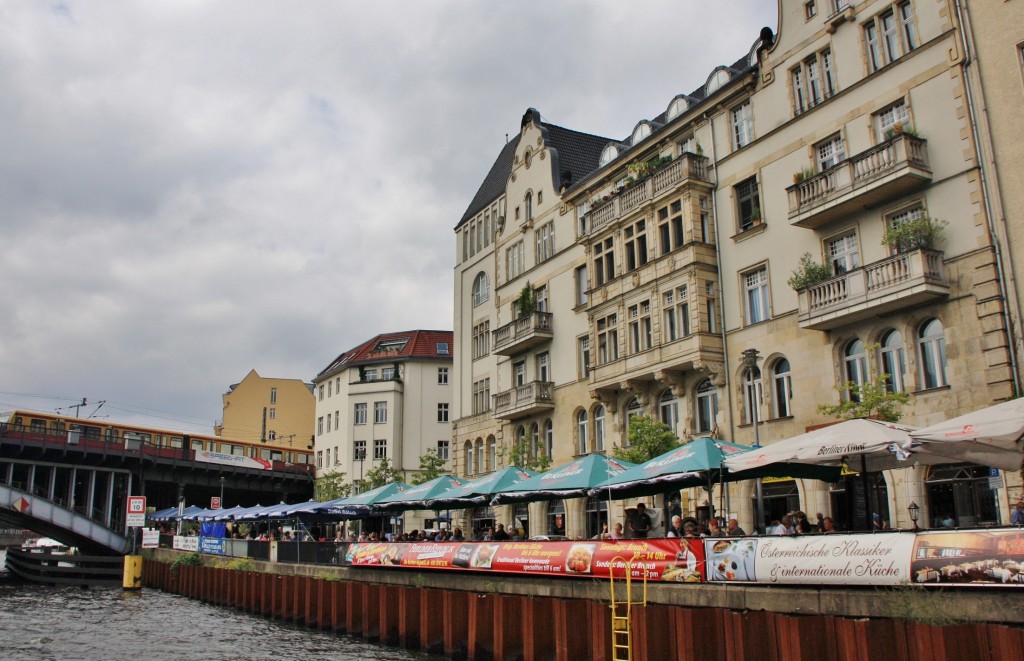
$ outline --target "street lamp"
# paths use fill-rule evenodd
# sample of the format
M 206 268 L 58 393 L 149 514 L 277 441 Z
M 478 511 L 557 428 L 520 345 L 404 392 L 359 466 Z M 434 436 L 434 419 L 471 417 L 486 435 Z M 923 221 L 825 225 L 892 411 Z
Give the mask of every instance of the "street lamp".
M 911 503 L 908 507 L 909 514 L 914 526 L 914 530 L 916 531 L 919 529 L 918 524 L 920 507 L 915 502 L 911 502 Z
M 359 487 L 359 491 L 362 492 L 363 472 L 363 463 L 365 459 L 366 455 L 366 448 L 357 448 L 356 451 L 355 458 L 360 464 L 360 472 Z
M 225 476 L 221 475 L 220 478 L 220 504 L 221 508 L 225 508 L 224 499 L 224 489 L 226 480 Z
M 742 360 L 747 372 L 748 380 L 751 386 L 748 404 L 750 408 L 755 440 L 753 448 L 761 448 L 759 436 L 758 402 L 757 389 L 754 374 L 758 367 L 759 351 L 753 348 L 748 348 L 742 352 Z M 756 515 L 755 527 L 758 532 L 763 532 L 763 497 L 761 480 L 759 477 L 755 482 L 756 504 Z

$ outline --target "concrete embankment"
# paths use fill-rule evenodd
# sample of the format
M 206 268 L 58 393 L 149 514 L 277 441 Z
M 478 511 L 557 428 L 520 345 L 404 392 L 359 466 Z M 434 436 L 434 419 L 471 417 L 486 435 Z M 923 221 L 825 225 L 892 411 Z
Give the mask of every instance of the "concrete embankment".
M 170 565 L 180 552 L 160 548 L 143 564 L 143 585 L 306 626 L 340 632 L 391 645 L 467 659 L 554 659 L 572 661 L 612 659 L 608 581 L 513 578 L 496 575 L 253 563 L 254 571 L 226 569 L 226 560 L 204 555 L 204 566 L 179 566 L 174 573 Z M 822 589 L 731 586 L 648 585 L 646 606 L 634 606 L 631 613 L 634 659 L 777 659 L 781 661 L 816 659 L 863 660 L 884 659 L 1024 659 L 1024 611 L 1019 608 L 1020 594 L 1003 590 Z M 641 597 L 640 585 L 634 583 L 634 600 Z

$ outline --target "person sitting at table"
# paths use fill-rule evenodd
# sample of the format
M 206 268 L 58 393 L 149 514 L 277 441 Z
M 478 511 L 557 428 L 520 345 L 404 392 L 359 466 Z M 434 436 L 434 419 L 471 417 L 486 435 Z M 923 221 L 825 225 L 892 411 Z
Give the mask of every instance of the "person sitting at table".
M 838 532 L 834 519 L 831 517 L 823 517 L 823 534 L 832 534 Z
M 672 516 L 671 523 L 666 536 L 669 538 L 679 538 L 683 537 L 685 533 L 681 516 L 675 515 L 677 516 Z
M 734 518 L 730 518 L 727 523 L 727 537 L 741 537 L 746 536 L 747 533 L 738 525 L 738 521 Z
M 506 530 L 504 524 L 498 523 L 496 529 L 492 535 L 491 539 L 494 541 L 508 541 L 511 539 Z
M 717 517 L 714 517 L 708 520 L 708 529 L 706 537 L 719 538 L 727 536 L 725 532 L 721 527 Z

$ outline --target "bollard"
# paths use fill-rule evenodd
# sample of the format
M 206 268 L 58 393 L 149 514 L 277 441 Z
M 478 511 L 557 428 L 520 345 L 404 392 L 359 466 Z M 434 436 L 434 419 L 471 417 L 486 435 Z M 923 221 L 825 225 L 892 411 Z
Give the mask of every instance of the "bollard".
M 135 555 L 126 555 L 124 558 L 123 573 L 123 590 L 142 590 L 142 577 L 143 557 Z

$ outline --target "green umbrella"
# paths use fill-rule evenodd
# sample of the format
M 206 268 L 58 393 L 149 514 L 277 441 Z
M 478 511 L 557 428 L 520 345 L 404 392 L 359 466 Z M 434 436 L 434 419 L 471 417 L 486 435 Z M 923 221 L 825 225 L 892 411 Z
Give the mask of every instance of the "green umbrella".
M 462 482 L 449 475 L 443 475 L 437 478 L 409 488 L 399 493 L 395 493 L 381 499 L 377 504 L 378 508 L 393 510 L 433 509 L 431 502 L 433 498 L 456 487 L 462 486 Z
M 465 483 L 461 486 L 452 489 L 439 495 L 429 504 L 432 509 L 451 509 L 470 508 L 487 504 L 495 493 L 535 476 L 536 472 L 518 468 L 513 466 L 505 468 L 482 477 Z
M 382 499 L 391 495 L 411 489 L 410 485 L 400 482 L 392 482 L 363 493 L 354 496 L 338 499 L 324 503 L 317 513 L 340 515 L 355 518 L 359 518 L 368 514 L 371 509 Z
M 529 502 L 586 496 L 589 491 L 609 478 L 635 466 L 633 463 L 608 457 L 602 454 L 591 454 L 497 491 L 490 504 L 495 505 L 517 502 Z

